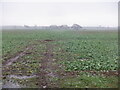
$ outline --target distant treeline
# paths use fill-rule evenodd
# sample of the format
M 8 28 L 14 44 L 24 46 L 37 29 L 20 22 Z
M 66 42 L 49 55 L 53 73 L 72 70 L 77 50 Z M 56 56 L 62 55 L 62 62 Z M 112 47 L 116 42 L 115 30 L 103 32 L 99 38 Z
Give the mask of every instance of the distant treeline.
M 6 29 L 35 29 L 48 30 L 79 30 L 83 27 L 77 24 L 73 24 L 72 26 L 64 25 L 57 26 L 57 25 L 43 26 L 35 26 L 37 25 L 33 26 L 29 26 L 27 25 L 21 26 L 4 26 L 1 28 Z
M 2 29 L 18 29 L 22 30 L 20 29 L 31 30 L 116 30 L 119 28 L 115 27 L 83 27 L 77 24 L 73 24 L 72 26 L 64 25 L 59 25 L 61 26 L 56 25 L 44 26 L 36 26 L 38 25 L 32 26 L 27 25 L 21 26 L 15 26 L 17 25 L 11 26 L 2 26 Z

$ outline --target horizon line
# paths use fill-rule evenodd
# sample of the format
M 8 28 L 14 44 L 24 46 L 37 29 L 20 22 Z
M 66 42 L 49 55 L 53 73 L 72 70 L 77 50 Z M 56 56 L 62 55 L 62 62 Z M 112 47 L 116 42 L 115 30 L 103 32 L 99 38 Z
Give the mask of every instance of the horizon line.
M 0 25 L 0 27 L 5 26 L 23 26 L 24 28 L 25 25 L 27 26 L 34 26 L 38 27 L 41 26 L 45 26 L 45 27 L 54 25 L 56 24 L 48 25 L 27 25 L 26 24 L 24 25 Z M 90 26 L 86 25 L 88 26 L 83 25 L 85 26 L 80 25 L 80 26 L 85 27 L 120 27 L 118 26 L 106 26 L 100 25 L 94 26 Z M 62 25 L 72 26 L 74 24 L 70 25 L 64 24 Z M 55 25 L 58 26 L 63 26 L 61 25 Z M 78 23 L 77 25 L 79 25 Z

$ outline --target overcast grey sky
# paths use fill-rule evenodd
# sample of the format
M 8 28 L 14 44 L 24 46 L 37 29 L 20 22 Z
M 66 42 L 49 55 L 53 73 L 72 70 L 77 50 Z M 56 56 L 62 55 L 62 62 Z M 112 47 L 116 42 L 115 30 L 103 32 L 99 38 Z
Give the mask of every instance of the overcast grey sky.
M 98 2 L 94 0 L 91 1 L 93 2 L 87 2 L 89 1 L 85 0 L 85 2 L 76 2 L 73 0 L 71 1 L 73 2 L 65 2 L 61 1 L 57 2 L 51 1 L 53 2 L 38 2 L 33 0 L 29 0 L 31 1 L 29 3 L 28 0 L 25 2 L 21 1 L 17 0 L 19 1 L 12 0 L 12 2 L 9 1 L 9 0 L 5 0 L 1 2 L 0 5 L 2 5 L 2 24 L 5 25 L 41 25 L 39 26 L 46 25 L 60 25 L 64 24 L 71 25 L 75 23 L 76 23 L 82 26 L 100 26 L 98 25 L 107 26 L 118 26 L 118 5 L 117 0 L 110 0 L 110 2 L 108 2 L 108 0 L 105 1 L 107 2 L 102 1 L 102 0 Z

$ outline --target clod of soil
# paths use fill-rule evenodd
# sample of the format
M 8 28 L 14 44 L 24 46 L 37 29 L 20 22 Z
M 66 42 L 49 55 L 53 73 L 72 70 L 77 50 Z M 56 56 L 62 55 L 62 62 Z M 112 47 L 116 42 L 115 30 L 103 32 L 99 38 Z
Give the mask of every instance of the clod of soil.
M 33 52 L 26 52 L 26 54 L 31 54 Z
M 55 41 L 53 40 L 45 39 L 47 40 L 43 40 L 48 42 L 52 41 Z

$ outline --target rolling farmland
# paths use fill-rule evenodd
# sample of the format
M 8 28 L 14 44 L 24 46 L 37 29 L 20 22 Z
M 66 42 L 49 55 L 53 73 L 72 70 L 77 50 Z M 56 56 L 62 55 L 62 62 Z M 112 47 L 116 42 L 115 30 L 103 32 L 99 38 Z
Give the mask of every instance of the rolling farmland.
M 117 31 L 112 30 L 110 31 L 91 31 L 62 30 L 60 31 L 56 30 L 3 30 L 2 35 L 2 61 L 3 67 L 2 71 L 3 77 L 3 88 L 37 88 L 92 88 L 117 88 L 118 86 L 118 71 L 117 73 L 118 67 L 118 36 Z

